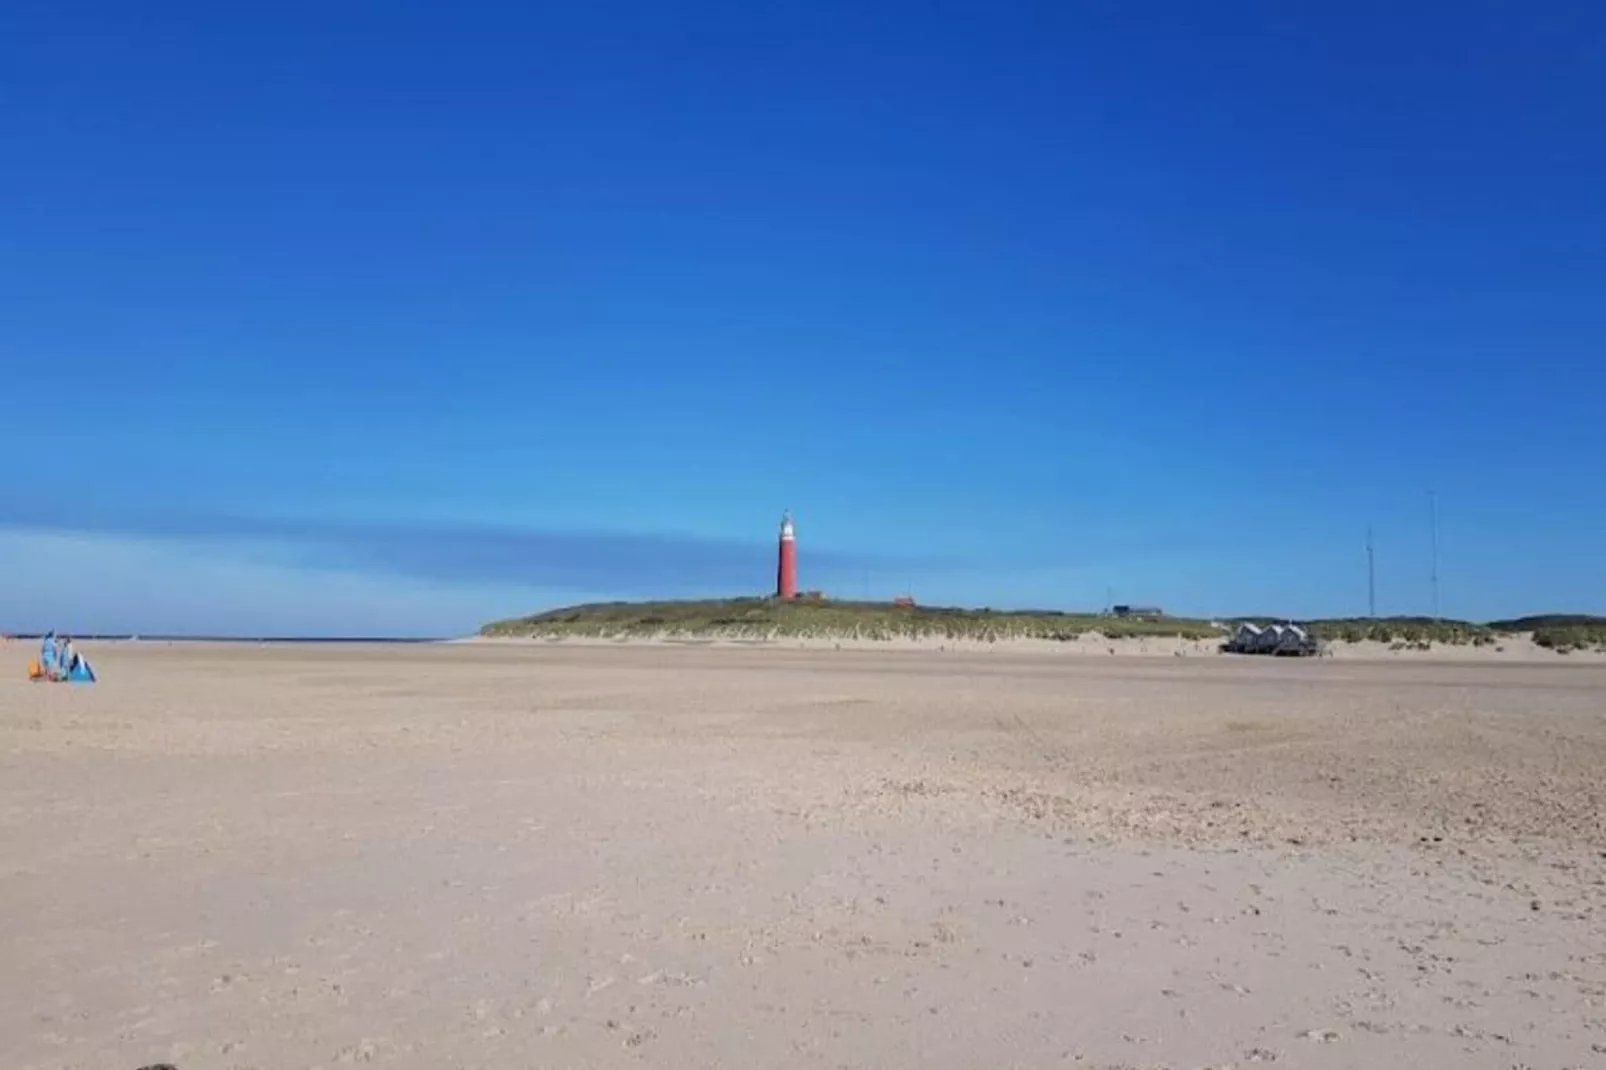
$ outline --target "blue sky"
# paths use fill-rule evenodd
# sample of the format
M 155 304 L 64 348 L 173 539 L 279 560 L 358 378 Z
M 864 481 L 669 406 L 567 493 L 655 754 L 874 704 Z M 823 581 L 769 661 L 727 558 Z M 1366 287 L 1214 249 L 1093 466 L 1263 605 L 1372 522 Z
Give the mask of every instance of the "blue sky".
M 1428 611 L 1429 489 L 1438 491 L 1442 612 L 1480 618 L 1541 610 L 1606 611 L 1606 477 L 1598 425 L 1606 403 L 1606 9 L 1591 4 L 925 3 L 458 5 L 398 2 L 143 5 L 16 0 L 0 8 L 0 352 L 10 465 L 0 516 L 0 629 L 460 633 L 490 617 L 586 599 L 758 592 L 772 583 L 774 528 L 784 507 L 796 512 L 803 583 L 833 593 L 1008 606 L 1098 607 L 1109 597 L 1194 612 L 1363 613 L 1366 526 L 1376 529 L 1380 612 Z

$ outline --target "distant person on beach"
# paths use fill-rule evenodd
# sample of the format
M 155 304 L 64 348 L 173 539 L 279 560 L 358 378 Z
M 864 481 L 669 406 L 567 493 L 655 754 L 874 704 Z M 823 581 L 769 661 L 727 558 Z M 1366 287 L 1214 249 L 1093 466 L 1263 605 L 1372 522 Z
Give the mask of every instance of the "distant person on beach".
M 78 655 L 69 636 L 62 636 L 57 639 L 57 667 L 60 677 L 64 679 L 70 677 L 78 659 Z

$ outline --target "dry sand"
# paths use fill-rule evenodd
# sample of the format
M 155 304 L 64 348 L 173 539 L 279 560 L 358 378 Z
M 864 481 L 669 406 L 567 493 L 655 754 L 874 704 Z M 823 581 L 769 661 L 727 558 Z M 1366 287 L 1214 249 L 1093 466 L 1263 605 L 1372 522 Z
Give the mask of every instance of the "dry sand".
M 395 648 L 125 645 L 92 651 L 103 682 L 93 687 L 27 685 L 20 645 L 0 686 L 0 903 L 10 942 L 0 966 L 0 1050 L 6 1066 L 126 1070 L 161 1059 L 185 1069 L 380 1064 L 407 1067 L 1222 1067 L 1606 1067 L 1605 669 L 1598 664 L 1046 656 L 1010 653 L 477 645 Z

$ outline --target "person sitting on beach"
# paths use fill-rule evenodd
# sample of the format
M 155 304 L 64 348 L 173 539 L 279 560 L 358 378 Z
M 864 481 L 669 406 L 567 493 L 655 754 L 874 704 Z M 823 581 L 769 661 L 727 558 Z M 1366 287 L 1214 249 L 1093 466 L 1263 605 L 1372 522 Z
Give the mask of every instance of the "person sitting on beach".
M 70 637 L 63 636 L 58 638 L 57 643 L 58 648 L 56 666 L 59 679 L 69 679 L 78 661 L 78 655 L 72 644 Z

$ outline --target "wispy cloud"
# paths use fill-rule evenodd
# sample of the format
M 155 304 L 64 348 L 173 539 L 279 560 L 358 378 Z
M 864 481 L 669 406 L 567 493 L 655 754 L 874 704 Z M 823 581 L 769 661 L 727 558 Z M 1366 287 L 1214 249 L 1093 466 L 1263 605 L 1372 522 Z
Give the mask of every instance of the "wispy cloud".
M 759 540 L 726 539 L 676 533 L 559 529 L 467 523 L 411 523 L 267 518 L 188 510 L 34 500 L 0 504 L 0 527 L 26 531 L 109 535 L 265 552 L 310 567 L 462 584 L 523 586 L 572 591 L 616 591 L 623 594 L 664 595 L 710 592 L 757 592 L 766 588 L 774 565 L 774 546 Z M 811 584 L 856 582 L 863 572 L 929 566 L 939 562 L 828 548 L 808 548 L 805 559 Z

